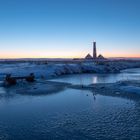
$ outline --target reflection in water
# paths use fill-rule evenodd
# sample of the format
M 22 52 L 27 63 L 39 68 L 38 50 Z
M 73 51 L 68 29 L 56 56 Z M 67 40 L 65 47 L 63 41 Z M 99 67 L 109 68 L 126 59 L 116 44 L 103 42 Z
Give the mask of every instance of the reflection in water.
M 93 82 L 91 83 L 97 83 L 98 79 L 98 77 L 96 76 L 94 77 L 93 78 Z
M 139 80 L 140 78 L 140 69 L 138 68 L 136 69 L 135 69 L 129 70 L 129 72 L 127 71 L 126 70 L 121 72 L 122 73 L 116 74 L 78 74 L 63 76 L 57 77 L 59 78 L 52 79 L 52 81 L 66 82 L 74 84 L 82 84 L 86 85 L 94 83 L 94 84 L 97 83 L 112 83 L 122 80 Z M 130 72 L 131 71 L 133 71 L 134 70 L 134 72 Z
M 96 99 L 96 97 L 94 91 L 92 91 L 94 102 Z

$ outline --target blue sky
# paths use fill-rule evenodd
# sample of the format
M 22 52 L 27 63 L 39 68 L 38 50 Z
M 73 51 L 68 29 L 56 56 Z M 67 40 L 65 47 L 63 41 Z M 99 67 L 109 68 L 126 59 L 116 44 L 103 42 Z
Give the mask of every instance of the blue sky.
M 84 57 L 88 52 L 92 53 L 92 41 L 95 40 L 97 41 L 98 54 L 101 53 L 107 57 L 140 57 L 140 0 L 0 0 L 0 58 L 37 57 Z

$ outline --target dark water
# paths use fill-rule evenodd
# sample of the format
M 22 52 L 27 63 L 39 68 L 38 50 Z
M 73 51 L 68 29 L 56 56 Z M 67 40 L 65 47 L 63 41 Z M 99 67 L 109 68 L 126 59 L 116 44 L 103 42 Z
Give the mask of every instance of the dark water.
M 130 99 L 119 97 L 107 96 L 103 96 L 99 93 L 95 93 L 98 95 L 95 95 L 89 91 L 85 91 L 69 89 L 65 89 L 65 90 L 55 94 L 40 96 L 28 96 L 20 95 L 12 93 L 10 94 L 6 93 L 4 89 L 1 86 L 0 91 L 0 140 L 26 140 L 30 139 L 37 140 L 51 140 L 58 139 L 63 140 L 67 140 L 75 139 L 73 140 L 103 139 L 116 139 L 120 140 L 123 139 L 140 140 L 140 100 L 136 98 Z

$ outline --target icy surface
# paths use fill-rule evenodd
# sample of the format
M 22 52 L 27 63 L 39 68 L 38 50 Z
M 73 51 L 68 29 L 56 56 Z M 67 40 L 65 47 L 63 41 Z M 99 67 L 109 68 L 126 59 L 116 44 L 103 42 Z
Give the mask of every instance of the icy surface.
M 140 102 L 136 99 L 130 100 L 117 97 L 106 96 L 98 95 L 93 96 L 93 93 L 89 91 L 84 91 L 78 90 L 69 89 L 55 94 L 44 96 L 24 96 L 17 94 L 18 95 L 8 96 L 0 99 L 0 139 L 8 140 L 31 139 L 39 139 L 43 140 L 48 139 L 59 139 L 63 140 L 68 139 L 68 140 L 73 139 L 75 140 L 80 139 L 84 140 L 85 139 L 134 139 L 139 140 L 140 136 L 139 129 L 140 131 L 140 115 L 139 111 L 140 107 Z
M 4 75 L 9 73 L 15 76 L 23 76 L 28 75 L 33 72 L 36 76 L 38 78 L 46 78 L 55 77 L 61 75 L 70 74 L 87 73 L 116 73 L 121 72 L 119 71 L 127 68 L 140 67 L 140 62 L 111 62 L 100 65 L 95 64 L 92 62 L 84 62 L 86 63 L 82 63 L 76 64 L 78 63 L 68 64 L 64 63 L 60 64 L 55 63 L 51 64 L 29 63 L 14 63 L 4 64 L 0 64 L 0 76 L 1 80 L 4 76 Z
M 82 64 L 41 64 L 21 63 L 17 64 L 0 64 L 0 73 L 1 81 L 5 74 L 10 73 L 13 75 L 20 76 L 27 75 L 33 71 L 38 79 L 36 83 L 32 85 L 17 85 L 16 87 L 6 88 L 0 87 L 0 140 L 23 140 L 27 139 L 42 140 L 50 139 L 51 140 L 55 139 L 66 140 L 78 140 L 93 139 L 97 140 L 104 139 L 129 139 L 140 140 L 140 94 L 139 96 L 140 85 L 139 81 L 123 81 L 111 84 L 106 83 L 97 85 L 93 84 L 86 88 L 81 87 L 81 85 L 71 85 L 64 83 L 57 83 L 44 80 L 51 77 L 56 77 L 60 75 L 91 72 L 92 73 L 114 73 L 126 68 L 137 67 L 140 65 L 136 63 L 125 63 L 102 65 L 97 65 L 90 63 Z M 126 71 L 124 72 L 130 74 L 138 78 L 137 72 Z M 41 83 L 41 78 L 43 82 Z
M 113 83 L 124 80 L 140 80 L 140 68 L 135 68 L 137 69 L 132 69 L 130 70 L 129 68 L 129 72 L 125 71 L 123 71 L 119 73 L 102 74 L 92 73 L 94 74 L 89 73 L 91 74 L 74 74 L 61 76 L 51 79 L 51 81 L 66 82 L 73 84 L 78 84 L 87 85 L 91 84 L 104 83 Z M 134 71 L 136 72 L 131 72 Z
M 140 87 L 134 86 L 121 86 L 120 89 L 127 92 L 132 93 L 140 94 Z

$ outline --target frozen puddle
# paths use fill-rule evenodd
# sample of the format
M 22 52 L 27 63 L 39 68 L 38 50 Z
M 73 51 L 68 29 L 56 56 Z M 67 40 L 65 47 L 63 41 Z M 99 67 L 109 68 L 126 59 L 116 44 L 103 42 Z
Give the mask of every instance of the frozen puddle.
M 1 87 L 0 90 L 0 95 L 2 95 L 1 93 L 9 94 L 13 94 L 14 96 L 14 94 L 29 95 L 35 96 L 38 95 L 43 95 L 56 93 L 63 90 L 71 84 L 64 83 L 47 81 L 43 80 L 44 81 L 39 80 L 32 83 L 24 82 L 22 82 L 22 81 L 15 85 L 16 86 L 5 87 Z
M 114 83 L 118 81 L 125 80 L 139 80 L 140 78 L 140 68 L 135 68 L 137 69 L 129 69 L 125 70 L 118 74 L 78 74 L 68 75 L 62 76 L 55 78 L 51 79 L 51 81 L 65 82 L 73 84 L 78 84 L 82 85 L 80 84 L 87 85 L 91 84 L 104 83 Z
M 121 98 L 109 96 L 97 95 L 89 91 L 76 90 L 72 89 L 67 89 L 63 91 L 60 91 L 59 94 L 51 94 L 44 96 L 32 96 L 15 94 L 15 96 L 7 96 L 3 98 L 0 98 L 0 133 L 1 139 L 11 140 L 12 139 L 16 140 L 21 139 L 58 139 L 63 139 L 61 140 L 70 139 L 135 139 L 139 140 L 140 136 L 139 130 L 140 126 L 140 115 L 139 111 L 140 107 L 140 101 L 134 100 L 129 100 Z
M 113 92 L 111 94 L 110 91 L 103 88 L 102 90 L 94 89 L 94 87 L 92 91 L 88 90 L 72 89 L 68 88 L 71 84 L 46 81 L 47 82 L 39 82 L 29 86 L 25 85 L 17 87 L 12 89 L 8 89 L 0 88 L 0 139 L 4 140 L 35 139 L 40 139 L 44 140 L 49 139 L 74 140 L 81 139 L 79 140 L 92 139 L 131 139 L 140 140 L 140 100 L 135 96 L 127 98 L 127 95 L 123 96 L 118 92 L 111 91 Z M 93 75 L 89 74 L 85 74 L 81 80 L 81 75 L 77 75 L 77 77 L 73 77 L 76 75 L 70 75 L 63 79 L 62 77 L 57 78 L 57 81 L 79 84 L 78 81 L 83 82 L 86 84 L 91 84 L 91 81 L 97 83 L 101 82 L 109 83 L 115 74 L 111 75 L 101 75 L 102 77 L 94 78 L 97 80 L 93 80 Z M 119 80 L 118 75 L 115 79 Z M 104 89 L 105 94 L 102 93 Z M 36 96 L 29 96 L 31 95 L 38 95 Z M 106 92 L 110 92 L 107 95 Z M 51 94 L 56 93 L 58 94 Z

